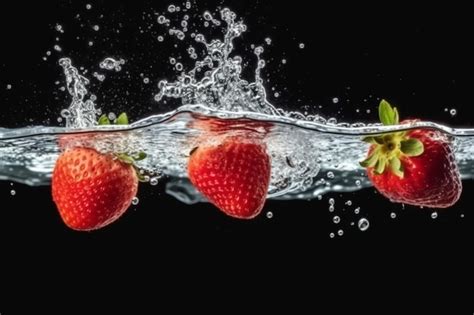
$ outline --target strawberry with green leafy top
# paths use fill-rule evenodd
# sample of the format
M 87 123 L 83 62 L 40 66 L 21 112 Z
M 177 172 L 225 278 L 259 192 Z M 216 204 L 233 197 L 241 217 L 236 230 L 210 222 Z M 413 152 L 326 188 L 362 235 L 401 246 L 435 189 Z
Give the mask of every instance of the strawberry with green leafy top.
M 137 192 L 139 177 L 133 162 L 143 159 L 147 156 L 142 152 L 135 157 L 131 157 L 125 154 L 111 155 L 104 155 L 91 148 L 76 147 L 68 149 L 59 156 L 56 162 L 52 178 L 52 195 L 61 217 L 67 226 L 76 230 L 94 230 L 104 227 L 118 219 L 129 207 Z M 122 114 L 116 119 L 116 124 L 129 124 L 126 114 Z M 105 115 L 98 120 L 100 125 L 111 124 Z
M 402 203 L 433 208 L 444 208 L 449 207 L 456 203 L 460 196 L 462 189 L 462 184 L 450 140 L 446 135 L 437 130 L 423 129 L 396 132 L 366 137 L 362 140 L 371 144 L 367 158 L 359 164 L 367 169 L 368 176 L 375 187 L 380 193 L 394 202 Z M 383 125 L 399 125 L 399 116 L 396 108 L 392 108 L 387 101 L 382 100 L 379 106 L 379 116 Z M 410 124 L 415 120 L 401 121 L 401 124 Z

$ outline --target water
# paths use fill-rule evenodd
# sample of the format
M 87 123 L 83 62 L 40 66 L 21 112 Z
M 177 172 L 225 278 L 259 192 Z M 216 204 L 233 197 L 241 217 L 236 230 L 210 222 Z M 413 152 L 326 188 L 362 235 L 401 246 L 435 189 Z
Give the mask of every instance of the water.
M 166 176 L 166 192 L 187 204 L 204 201 L 187 179 L 186 169 L 189 153 L 201 139 L 215 139 L 232 134 L 251 133 L 265 143 L 272 162 L 271 179 L 268 197 L 274 199 L 308 199 L 319 198 L 327 192 L 346 192 L 355 191 L 371 186 L 358 162 L 366 156 L 369 145 L 361 141 L 362 136 L 419 128 L 436 129 L 446 134 L 452 139 L 458 165 L 463 179 L 474 178 L 474 129 L 455 128 L 427 121 L 420 121 L 410 125 L 386 126 L 356 122 L 350 123 L 338 123 L 336 119 L 296 112 L 288 112 L 276 107 L 268 101 L 261 73 L 266 64 L 263 58 L 264 48 L 260 46 L 253 47 L 257 61 L 253 80 L 245 80 L 241 76 L 245 62 L 242 57 L 234 53 L 233 41 L 247 30 L 246 25 L 230 9 L 222 9 L 219 19 L 206 11 L 203 18 L 217 27 L 223 27 L 224 38 L 207 39 L 203 34 L 195 33 L 189 34 L 186 23 L 181 23 L 181 29 L 175 29 L 170 35 L 195 41 L 185 50 L 195 62 L 193 69 L 187 70 L 171 56 L 170 61 L 178 72 L 176 81 L 160 80 L 154 100 L 161 103 L 167 99 L 178 99 L 182 105 L 170 112 L 148 116 L 127 126 L 97 126 L 97 119 L 101 112 L 98 106 L 96 96 L 88 92 L 89 79 L 78 70 L 69 58 L 63 58 L 58 61 L 64 72 L 67 90 L 72 99 L 69 107 L 60 112 L 66 126 L 37 126 L 14 129 L 0 128 L 0 179 L 36 186 L 49 184 L 54 163 L 61 151 L 68 147 L 87 146 L 104 153 L 116 152 L 133 154 L 144 150 L 148 156 L 145 160 L 138 162 L 138 166 L 149 176 L 151 185 L 155 185 Z M 124 59 L 107 57 L 99 65 L 101 70 L 118 72 L 128 64 Z M 161 14 L 157 19 L 157 24 L 169 24 L 168 18 Z M 169 6 L 167 14 L 178 14 L 181 10 L 176 6 Z M 197 56 L 194 44 L 204 48 L 204 56 Z M 335 211 L 335 200 L 329 199 L 329 212 Z M 102 73 L 95 73 L 94 77 L 102 81 L 106 76 Z M 358 226 L 363 231 L 369 223 L 359 221 Z M 337 232 L 340 237 L 344 233 L 342 229 Z M 339 99 L 334 97 L 333 102 L 338 103 Z

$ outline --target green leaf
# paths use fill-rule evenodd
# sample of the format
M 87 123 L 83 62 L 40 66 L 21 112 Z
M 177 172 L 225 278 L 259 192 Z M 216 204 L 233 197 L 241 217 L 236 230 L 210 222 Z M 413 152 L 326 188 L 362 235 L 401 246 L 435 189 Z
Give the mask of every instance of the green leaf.
M 379 105 L 379 118 L 383 125 L 393 125 L 397 123 L 398 123 L 398 112 L 392 108 L 390 104 L 386 101 L 382 100 Z
M 375 173 L 378 174 L 382 174 L 385 170 L 386 163 L 386 159 L 382 157 L 383 158 L 378 159 L 376 164 L 375 167 Z
M 376 165 L 378 158 L 378 151 L 375 151 L 364 160 L 358 163 L 363 167 L 373 167 Z
M 401 147 L 400 148 L 403 153 L 408 156 L 417 156 L 421 155 L 424 151 L 424 147 L 423 143 L 419 140 L 414 138 L 410 138 L 410 139 L 402 141 L 401 143 Z
M 116 123 L 118 125 L 128 125 L 129 123 L 128 118 L 126 113 L 121 113 L 116 120 L 115 124 Z
M 129 156 L 127 154 L 121 153 L 122 154 L 117 154 L 117 158 L 121 161 L 127 164 L 129 164 L 133 165 L 134 163 L 134 159 L 133 159 Z
M 104 114 L 105 115 L 101 115 L 98 121 L 98 125 L 110 125 L 110 121 L 106 115 Z
M 146 158 L 147 156 L 147 154 L 145 152 L 141 151 L 141 153 L 140 151 L 136 157 L 134 157 L 132 158 L 136 161 L 140 161 Z
M 396 107 L 393 108 L 394 114 L 394 125 L 400 124 L 399 123 L 399 115 L 398 111 Z
M 401 178 L 404 176 L 403 169 L 400 159 L 397 157 L 393 157 L 390 161 L 390 167 L 392 172 L 396 175 Z

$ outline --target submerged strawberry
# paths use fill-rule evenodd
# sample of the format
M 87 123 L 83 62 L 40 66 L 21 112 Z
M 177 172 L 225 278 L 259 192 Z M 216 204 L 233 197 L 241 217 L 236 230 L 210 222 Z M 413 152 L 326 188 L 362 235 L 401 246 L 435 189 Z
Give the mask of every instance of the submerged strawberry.
M 380 193 L 394 202 L 405 203 L 413 205 L 435 208 L 444 208 L 452 206 L 459 199 L 462 189 L 462 184 L 449 138 L 444 134 L 435 130 L 418 129 L 407 131 L 391 133 L 364 138 L 364 141 L 371 143 L 368 156 L 360 165 L 367 168 L 368 176 L 374 186 Z M 379 107 L 379 115 L 381 122 L 385 125 L 397 125 L 399 121 L 398 113 L 396 108 L 392 108 L 388 102 L 382 100 Z M 414 121 L 402 121 L 402 124 L 408 124 Z
M 137 157 L 133 158 L 123 154 L 116 156 L 102 154 L 93 149 L 77 147 L 67 150 L 58 157 L 53 171 L 52 182 L 52 192 L 53 200 L 56 204 L 61 217 L 67 226 L 76 230 L 93 230 L 101 228 L 117 220 L 128 208 L 137 192 L 138 178 L 133 162 L 144 158 L 146 154 L 142 153 Z M 120 115 L 118 120 L 118 124 L 126 124 L 128 121 L 125 115 Z M 104 116 L 99 120 L 99 124 L 108 124 L 110 123 Z
M 251 141 L 243 136 L 236 136 L 226 138 L 217 144 L 202 145 L 192 151 L 188 165 L 189 178 L 194 185 L 208 200 L 229 216 L 242 219 L 252 219 L 261 212 L 265 202 L 270 179 L 270 159 L 262 143 L 255 140 Z

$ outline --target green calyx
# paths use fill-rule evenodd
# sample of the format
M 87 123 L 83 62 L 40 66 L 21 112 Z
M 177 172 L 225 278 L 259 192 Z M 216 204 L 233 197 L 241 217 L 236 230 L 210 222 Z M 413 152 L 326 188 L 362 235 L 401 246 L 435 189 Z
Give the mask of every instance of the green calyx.
M 121 113 L 113 122 L 111 122 L 107 115 L 101 115 L 98 121 L 98 125 L 109 125 L 113 124 L 118 125 L 127 125 L 129 124 L 128 117 L 126 113 Z
M 140 182 L 147 182 L 147 180 L 136 164 L 136 162 L 140 161 L 146 158 L 147 154 L 144 152 L 139 152 L 135 155 L 131 155 L 124 153 L 119 153 L 115 155 L 117 159 L 126 164 L 131 165 L 134 169 Z
M 419 140 L 415 138 L 410 138 L 406 132 L 396 132 L 394 133 L 386 134 L 364 137 L 362 140 L 373 145 L 373 149 L 370 155 L 359 164 L 363 167 L 373 167 L 376 174 L 383 174 L 387 169 L 402 179 L 404 174 L 402 158 L 418 156 L 423 154 L 424 148 L 423 143 Z M 386 126 L 399 124 L 399 115 L 397 109 L 392 107 L 386 100 L 381 100 L 379 107 L 379 117 L 382 124 Z
M 147 181 L 144 175 L 136 165 L 136 162 L 140 161 L 146 158 L 147 154 L 144 152 L 138 152 L 137 154 L 131 155 L 124 153 L 119 153 L 115 154 L 116 158 L 123 163 L 130 165 L 134 168 L 138 178 L 142 183 Z M 98 125 L 109 125 L 113 124 L 118 125 L 129 125 L 128 117 L 126 113 L 121 113 L 112 123 L 109 118 L 105 114 L 101 116 L 98 121 Z

